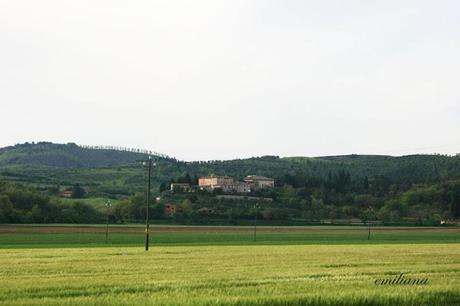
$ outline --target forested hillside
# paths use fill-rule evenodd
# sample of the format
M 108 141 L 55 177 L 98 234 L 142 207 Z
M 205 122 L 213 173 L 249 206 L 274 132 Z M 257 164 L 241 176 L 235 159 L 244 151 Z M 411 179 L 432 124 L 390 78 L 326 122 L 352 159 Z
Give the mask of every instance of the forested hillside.
M 271 177 L 280 177 L 284 175 L 293 175 L 300 174 L 307 177 L 327 179 L 331 174 L 345 171 L 353 178 L 379 176 L 384 176 L 392 180 L 400 182 L 432 182 L 441 180 L 458 178 L 460 174 L 460 156 L 426 155 L 412 155 L 399 157 L 385 156 L 355 155 L 320 157 L 311 158 L 303 157 L 294 157 L 280 158 L 273 156 L 227 161 L 216 161 L 188 163 L 183 169 L 189 173 L 204 174 L 211 173 L 226 174 L 241 178 L 248 173 L 254 173 Z
M 160 181 L 180 176 L 186 173 L 192 176 L 206 175 L 210 174 L 227 175 L 240 179 L 251 173 L 261 175 L 278 178 L 287 175 L 300 175 L 307 177 L 327 179 L 331 175 L 340 171 L 344 171 L 354 179 L 368 177 L 383 176 L 395 182 L 404 183 L 433 182 L 458 178 L 460 174 L 460 156 L 430 155 L 413 155 L 397 157 L 373 155 L 357 155 L 314 157 L 292 157 L 280 158 L 276 156 L 267 156 L 224 161 L 184 162 L 162 155 L 153 155 L 160 171 L 156 171 Z M 134 167 L 139 166 L 138 160 L 146 159 L 148 155 L 140 150 L 95 149 L 79 146 L 73 143 L 65 144 L 55 144 L 47 142 L 42 142 L 33 144 L 27 143 L 4 148 L 0 148 L 0 170 L 9 170 L 13 168 L 21 174 L 21 169 L 31 170 L 51 168 L 56 172 L 69 170 L 85 172 L 89 169 L 127 167 Z
M 166 222 L 191 223 L 237 223 L 243 220 L 251 220 L 254 213 L 260 214 L 261 221 L 289 224 L 316 222 L 337 222 L 341 220 L 375 220 L 388 223 L 439 224 L 443 220 L 458 220 L 460 213 L 460 156 L 428 155 L 414 155 L 398 157 L 386 156 L 358 155 L 318 157 L 286 157 L 268 156 L 224 161 L 184 162 L 158 154 L 154 156 L 156 164 L 152 174 L 152 192 L 162 198 L 160 202 L 152 202 L 153 216 Z M 18 145 L 0 149 L 0 193 L 3 212 L 2 222 L 78 222 L 89 212 L 88 223 L 103 220 L 100 210 L 92 213 L 89 207 L 96 199 L 112 199 L 116 204 L 111 213 L 112 222 L 129 222 L 142 220 L 147 170 L 139 161 L 149 155 L 139 150 L 93 149 L 70 144 L 37 143 Z M 218 198 L 219 194 L 203 192 L 169 192 L 170 182 L 182 182 L 196 185 L 198 176 L 210 174 L 229 175 L 239 180 L 250 174 L 267 176 L 275 179 L 275 188 L 254 192 L 251 196 L 272 200 L 264 203 L 260 211 L 254 212 L 252 200 L 243 198 L 236 200 Z M 65 202 L 58 197 L 63 190 L 70 190 L 76 186 L 82 190 L 82 194 L 76 202 Z M 173 219 L 163 214 L 163 207 L 166 203 L 178 205 L 178 212 Z M 46 211 L 55 212 L 52 219 Z

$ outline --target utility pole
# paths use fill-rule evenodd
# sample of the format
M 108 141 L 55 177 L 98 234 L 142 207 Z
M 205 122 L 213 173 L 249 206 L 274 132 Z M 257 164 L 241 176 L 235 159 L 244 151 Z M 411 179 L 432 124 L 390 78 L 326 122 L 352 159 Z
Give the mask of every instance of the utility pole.
M 371 234 L 371 222 L 369 222 L 369 218 L 370 220 L 372 216 L 373 218 L 373 210 L 372 206 L 369 206 L 369 212 L 367 220 L 368 218 L 368 236 L 367 240 L 370 240 Z
M 145 234 L 145 250 L 148 251 L 149 247 L 149 209 L 150 199 L 151 181 L 151 177 L 152 167 L 156 167 L 156 163 L 153 162 L 152 157 L 153 156 L 149 156 L 147 161 L 145 160 L 137 160 L 137 162 L 141 162 L 143 166 L 148 166 L 148 172 L 147 187 L 147 191 L 146 208 L 145 206 L 146 212 L 146 223 L 144 232 Z
M 149 156 L 148 163 L 148 181 L 147 192 L 146 211 L 146 219 L 145 238 L 145 250 L 148 251 L 149 249 L 149 208 L 150 198 L 151 180 L 151 176 L 152 160 L 151 156 Z
M 368 222 L 368 236 L 367 240 L 370 240 L 371 230 L 370 226 L 370 222 Z
M 106 204 L 105 205 L 107 209 L 106 230 L 106 234 L 105 241 L 106 245 L 108 243 L 108 239 L 109 223 L 109 211 L 112 206 L 111 202 L 109 201 L 111 200 L 107 200 Z
M 257 218 L 259 205 L 257 202 L 254 207 L 255 208 L 254 225 L 254 232 L 253 241 L 256 242 L 257 234 Z

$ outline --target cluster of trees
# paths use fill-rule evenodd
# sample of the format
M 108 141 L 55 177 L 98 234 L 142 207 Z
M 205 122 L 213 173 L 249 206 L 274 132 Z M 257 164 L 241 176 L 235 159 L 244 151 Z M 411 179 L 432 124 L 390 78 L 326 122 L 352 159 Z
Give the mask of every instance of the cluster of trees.
M 184 175 L 174 179 L 169 180 L 167 183 L 165 182 L 160 183 L 160 187 L 159 188 L 160 192 L 162 192 L 170 189 L 171 184 L 176 183 L 180 183 L 187 184 L 190 186 L 194 186 L 198 185 L 198 181 L 199 177 L 197 176 L 191 176 L 187 171 Z
M 99 223 L 105 221 L 105 215 L 83 202 L 63 203 L 59 199 L 50 197 L 45 193 L 38 191 L 34 188 L 7 182 L 0 182 L 0 223 Z
M 385 223 L 408 221 L 421 225 L 437 225 L 443 220 L 458 220 L 460 216 L 460 180 L 447 180 L 443 182 L 415 184 L 405 180 L 394 180 L 382 175 L 352 179 L 347 171 L 342 170 L 334 174 L 329 173 L 327 178 L 316 178 L 301 174 L 283 176 L 278 182 L 279 186 L 275 194 L 275 198 L 285 203 L 288 208 L 296 209 L 302 218 L 312 219 L 335 219 L 358 218 L 362 220 L 378 220 Z
M 406 187 L 393 183 L 389 180 L 381 177 L 352 180 L 344 170 L 323 179 L 300 175 L 286 175 L 280 178 L 275 189 L 261 190 L 251 195 L 260 199 L 239 198 L 235 199 L 217 198 L 215 193 L 197 190 L 190 192 L 176 192 L 164 191 L 153 196 L 150 205 L 150 216 L 154 219 L 168 219 L 168 222 L 203 224 L 209 223 L 236 224 L 251 221 L 256 213 L 261 222 L 284 224 L 325 222 L 340 223 L 355 219 L 362 222 L 377 221 L 386 224 L 440 225 L 442 220 L 452 221 L 460 219 L 460 179 L 434 184 L 423 184 Z M 34 188 L 7 182 L 0 182 L 0 223 L 101 223 L 105 221 L 107 211 L 99 211 L 82 201 L 62 201 Z M 116 202 L 109 212 L 111 223 L 144 222 L 146 198 L 144 193 L 137 193 L 127 199 Z M 173 216 L 165 215 L 164 207 L 167 203 L 175 204 L 178 212 Z M 73 189 L 79 193 L 81 187 L 75 185 Z M 155 199 L 157 195 L 161 197 L 160 202 Z M 255 203 L 259 203 L 259 208 L 255 210 Z

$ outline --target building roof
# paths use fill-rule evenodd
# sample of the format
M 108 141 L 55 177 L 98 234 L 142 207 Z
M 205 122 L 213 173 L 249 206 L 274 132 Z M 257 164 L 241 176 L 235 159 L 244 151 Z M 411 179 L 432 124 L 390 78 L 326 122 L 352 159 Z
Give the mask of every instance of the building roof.
M 213 178 L 224 178 L 228 179 L 230 178 L 234 179 L 232 177 L 228 176 L 211 175 L 210 175 L 209 176 L 205 176 L 199 177 L 200 179 Z
M 274 179 L 262 176 L 252 175 L 248 175 L 250 176 L 246 176 L 244 180 L 251 180 L 268 181 L 273 181 Z

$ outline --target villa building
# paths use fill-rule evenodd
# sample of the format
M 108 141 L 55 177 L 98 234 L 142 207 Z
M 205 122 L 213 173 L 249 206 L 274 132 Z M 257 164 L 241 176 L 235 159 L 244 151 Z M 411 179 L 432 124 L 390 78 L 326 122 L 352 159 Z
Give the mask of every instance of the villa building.
M 249 193 L 255 190 L 266 188 L 274 188 L 274 180 L 270 178 L 259 176 L 251 175 L 246 177 L 243 182 L 235 181 L 232 177 L 226 176 L 219 176 L 211 175 L 213 176 L 202 177 L 198 180 L 200 188 L 205 190 L 212 191 L 216 189 L 220 189 L 225 193 Z
M 245 182 L 241 182 L 235 181 L 232 177 L 224 176 L 209 176 L 207 177 L 203 177 L 199 178 L 199 187 L 208 191 L 212 191 L 216 189 L 220 189 L 226 193 L 247 193 L 251 192 L 251 186 Z
M 275 183 L 274 179 L 266 177 L 254 175 L 250 175 L 246 177 L 245 177 L 244 181 L 251 186 L 252 190 L 257 190 L 267 188 L 274 188 L 274 183 Z
M 199 178 L 198 182 L 200 187 L 213 189 L 222 188 L 230 186 L 234 184 L 234 180 L 232 177 L 226 176 L 219 176 L 211 175 L 213 176 L 201 177 Z

